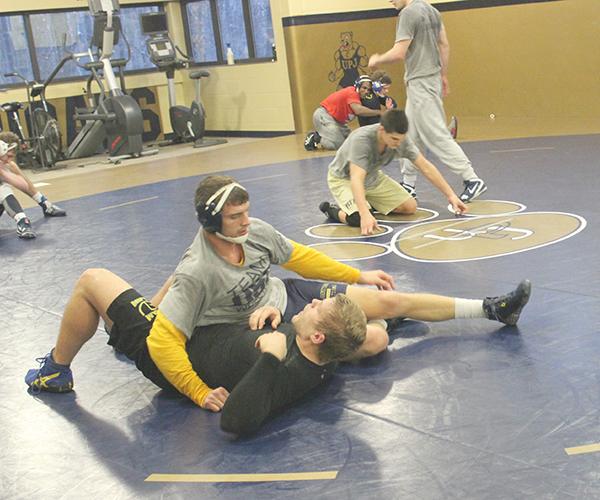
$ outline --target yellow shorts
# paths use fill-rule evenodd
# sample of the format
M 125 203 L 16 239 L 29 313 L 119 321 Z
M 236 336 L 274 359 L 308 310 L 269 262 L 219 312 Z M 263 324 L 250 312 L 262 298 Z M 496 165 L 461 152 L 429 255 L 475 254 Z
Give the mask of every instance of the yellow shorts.
M 411 198 L 411 195 L 398 183 L 380 170 L 377 181 L 373 186 L 366 188 L 366 198 L 370 207 L 383 214 L 388 214 Z M 328 174 L 327 182 L 330 190 L 340 208 L 348 215 L 358 211 L 351 188 L 350 180 L 338 178 Z

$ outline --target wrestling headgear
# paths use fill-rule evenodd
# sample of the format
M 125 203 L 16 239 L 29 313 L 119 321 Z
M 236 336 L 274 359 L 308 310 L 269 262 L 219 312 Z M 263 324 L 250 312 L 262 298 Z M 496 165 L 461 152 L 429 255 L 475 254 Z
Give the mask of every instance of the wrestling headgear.
M 361 75 L 355 80 L 354 85 L 354 89 L 358 92 L 360 88 L 363 83 L 367 82 L 372 84 L 373 83 L 371 78 L 367 75 Z
M 5 155 L 10 151 L 16 148 L 17 148 L 18 144 L 16 143 L 8 144 L 5 142 L 0 140 L 0 156 L 4 156 Z
M 246 189 L 235 181 L 220 188 L 207 200 L 205 204 L 200 203 L 196 208 L 197 217 L 203 228 L 209 232 L 219 234 L 222 228 L 222 216 L 221 212 L 233 190 L 236 188 L 246 191 Z

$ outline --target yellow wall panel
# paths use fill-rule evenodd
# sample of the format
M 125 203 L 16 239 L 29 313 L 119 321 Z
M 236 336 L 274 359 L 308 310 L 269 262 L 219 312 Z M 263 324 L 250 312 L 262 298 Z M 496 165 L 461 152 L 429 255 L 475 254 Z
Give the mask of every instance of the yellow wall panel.
M 559 127 L 561 117 L 589 118 L 600 116 L 599 82 L 600 66 L 600 52 L 598 48 L 598 34 L 600 30 L 600 0 L 571 0 L 451 11 L 442 13 L 451 44 L 450 81 L 452 92 L 446 100 L 446 112 L 463 116 L 488 116 L 492 113 L 499 117 L 554 119 Z M 326 23 L 288 26 L 284 29 L 288 55 L 297 132 L 312 129 L 311 115 L 321 99 L 336 89 L 328 77 L 341 32 L 352 32 L 354 41 L 363 46 L 368 54 L 389 50 L 394 40 L 396 17 L 352 21 L 336 21 L 332 15 Z M 392 94 L 403 106 L 404 94 L 402 87 L 403 63 L 383 67 L 393 78 Z M 341 2 L 325 2 L 328 7 L 341 6 Z

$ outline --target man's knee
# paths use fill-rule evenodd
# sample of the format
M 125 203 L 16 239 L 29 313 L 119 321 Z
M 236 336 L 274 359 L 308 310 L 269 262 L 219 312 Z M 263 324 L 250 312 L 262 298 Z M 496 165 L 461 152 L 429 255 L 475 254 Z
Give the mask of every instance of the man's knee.
M 407 215 L 411 215 L 415 214 L 418 206 L 416 199 L 411 197 L 411 198 L 407 200 L 394 209 L 393 212 L 395 213 Z
M 92 290 L 110 273 L 108 270 L 101 268 L 89 268 L 83 272 L 80 276 L 76 285 L 76 288 L 88 292 Z
M 375 323 L 369 323 L 367 329 L 367 335 L 364 343 L 360 350 L 361 357 L 368 357 L 376 355 L 386 350 L 389 343 L 389 337 L 387 331 L 382 325 Z
M 356 227 L 360 227 L 361 223 L 361 218 L 359 212 L 354 212 L 351 214 L 346 216 L 346 222 L 349 226 Z

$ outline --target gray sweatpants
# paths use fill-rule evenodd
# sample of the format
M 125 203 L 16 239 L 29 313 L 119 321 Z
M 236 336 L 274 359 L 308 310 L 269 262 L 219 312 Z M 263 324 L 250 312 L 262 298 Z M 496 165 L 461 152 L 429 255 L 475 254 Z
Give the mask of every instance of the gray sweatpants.
M 337 150 L 343 143 L 350 133 L 351 129 L 347 125 L 338 123 L 323 107 L 319 106 L 315 111 L 313 115 L 313 124 L 315 129 L 321 137 L 320 143 L 323 149 L 330 150 Z
M 460 176 L 464 181 L 477 178 L 470 161 L 462 149 L 452 137 L 447 128 L 442 99 L 442 86 L 440 74 L 428 77 L 418 78 L 409 81 L 407 85 L 407 97 L 405 111 L 409 121 L 408 135 L 413 140 L 420 151 L 424 153 L 428 149 L 455 174 Z M 404 159 L 401 163 L 401 169 L 404 182 L 415 187 L 418 169 L 408 160 Z

